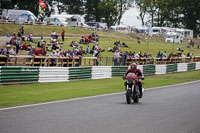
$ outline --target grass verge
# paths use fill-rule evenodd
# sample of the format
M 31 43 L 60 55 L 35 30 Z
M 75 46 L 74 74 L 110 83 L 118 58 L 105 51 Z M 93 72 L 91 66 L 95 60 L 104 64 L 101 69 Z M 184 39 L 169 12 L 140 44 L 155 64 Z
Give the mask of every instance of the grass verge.
M 50 83 L 42 83 L 22 85 L 18 85 L 0 86 L 0 108 L 22 105 L 24 105 L 38 103 L 52 101 L 82 97 L 91 96 L 110 93 L 118 92 L 122 92 L 124 91 L 124 87 L 123 85 L 124 81 L 120 78 L 118 77 L 114 77 L 116 78 L 108 79 L 91 80 L 79 81 L 70 82 Z M 169 74 L 165 75 L 161 75 L 149 76 L 145 78 L 144 83 L 144 87 L 145 89 L 154 87 L 163 86 L 181 83 L 190 81 L 199 80 L 200 80 L 200 71 L 191 71 L 193 72 L 177 73 Z

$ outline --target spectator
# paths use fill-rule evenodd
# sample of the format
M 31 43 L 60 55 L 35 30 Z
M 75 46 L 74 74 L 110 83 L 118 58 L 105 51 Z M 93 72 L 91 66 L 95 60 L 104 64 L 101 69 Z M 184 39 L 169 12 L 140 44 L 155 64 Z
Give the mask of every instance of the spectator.
M 114 57 L 113 58 L 114 62 L 114 66 L 119 66 L 120 54 L 120 53 L 117 49 L 114 53 Z
M 22 35 L 20 31 L 17 33 L 17 37 L 20 37 L 21 39 Z
M 51 54 L 44 60 L 47 61 L 49 57 L 53 56 L 57 56 L 57 54 L 55 50 L 53 50 Z M 49 66 L 56 66 L 56 62 L 54 58 L 51 58 L 50 61 L 51 61 L 51 65 Z
M 90 43 L 88 37 L 84 36 L 81 36 L 81 38 L 79 42 L 81 44 L 89 44 Z
M 10 55 L 16 55 L 16 46 L 14 46 L 9 52 Z
M 9 55 L 10 48 L 11 46 L 10 45 L 6 45 L 6 48 L 4 48 L 1 54 L 4 55 Z
M 167 57 L 166 51 L 164 51 L 163 55 L 162 53 L 163 57 Z
M 138 45 L 139 44 L 140 44 L 141 39 L 139 35 L 137 38 Z
M 63 28 L 61 33 L 62 41 L 64 42 L 65 30 Z
M 178 51 L 183 52 L 185 51 L 179 47 L 180 48 L 177 48 Z
M 186 55 L 184 53 L 182 56 L 182 62 L 184 62 L 186 57 Z
M 60 50 L 58 49 L 56 49 L 56 51 L 54 55 L 55 56 L 60 56 Z
M 19 37 L 18 39 L 16 39 L 14 44 L 16 47 L 16 54 L 18 54 L 21 47 L 21 41 Z
M 47 50 L 46 43 L 43 43 L 42 46 L 42 56 L 46 56 Z
M 157 55 L 157 58 L 162 58 L 162 56 L 160 52 L 160 50 Z
M 15 31 L 12 36 L 13 36 L 14 39 L 17 39 L 17 35 Z
M 125 43 L 124 41 L 121 45 L 120 41 L 116 42 L 118 41 L 114 42 L 114 45 L 121 47 L 128 47 Z
M 99 52 L 98 48 L 95 48 L 94 52 L 93 53 L 93 57 L 98 57 Z
M 93 32 L 92 35 L 92 40 L 96 42 L 100 41 L 99 40 L 99 36 L 95 33 L 97 32 Z
M 122 45 L 120 46 L 125 47 L 129 47 L 124 43 L 126 42 L 122 42 Z
M 15 39 L 12 35 L 12 38 L 10 40 L 10 44 L 13 44 L 14 46 Z
M 23 26 L 20 28 L 20 32 L 23 37 L 24 35 L 24 26 Z
M 86 49 L 86 54 L 89 53 L 90 53 L 90 49 L 89 44 Z
M 52 46 L 52 50 L 60 49 L 61 48 L 58 42 L 54 42 L 54 44 Z
M 114 51 L 113 50 L 111 46 L 109 46 L 107 51 L 110 52 Z
M 29 51 L 28 55 L 34 55 L 34 53 L 36 49 L 35 47 L 31 47 L 33 48 Z
M 139 53 L 135 54 L 134 58 L 139 58 L 140 57 L 140 53 L 138 52 Z
M 113 51 L 114 53 L 117 49 L 119 52 L 119 48 L 116 46 L 114 46 Z
M 50 40 L 50 43 L 54 43 L 58 41 L 57 40 L 55 37 L 56 36 L 52 36 Z
M 27 38 L 28 41 L 33 42 L 32 34 L 29 34 Z
M 37 44 L 37 47 L 41 47 L 41 41 L 39 40 Z
M 82 53 L 80 54 L 85 54 L 85 51 L 81 45 L 79 51 Z
M 25 42 L 22 46 L 22 50 L 28 50 L 28 46 Z
M 29 52 L 32 48 L 32 45 L 30 44 L 28 44 L 28 50 Z
M 34 53 L 35 56 L 41 56 L 42 54 L 42 49 L 40 48 L 37 49 L 39 50 L 35 50 Z
M 190 57 L 190 53 L 188 51 L 187 56 L 188 57 Z
M 58 37 L 57 33 L 53 30 L 51 34 L 51 37 L 55 39 L 58 39 Z
M 78 44 L 74 41 L 73 40 L 70 44 L 71 47 L 78 47 Z

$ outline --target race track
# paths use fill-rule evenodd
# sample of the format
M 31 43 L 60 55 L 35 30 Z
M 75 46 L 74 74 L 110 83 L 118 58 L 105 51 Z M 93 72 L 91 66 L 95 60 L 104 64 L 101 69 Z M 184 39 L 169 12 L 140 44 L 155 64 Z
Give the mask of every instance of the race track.
M 145 91 L 144 97 L 139 104 L 135 104 L 127 105 L 125 99 L 124 93 L 117 94 L 76 100 L 71 100 L 63 102 L 35 106 L 18 108 L 12 109 L 0 110 L 0 133 L 200 133 L 200 80 L 198 82 L 175 86 L 166 87 Z

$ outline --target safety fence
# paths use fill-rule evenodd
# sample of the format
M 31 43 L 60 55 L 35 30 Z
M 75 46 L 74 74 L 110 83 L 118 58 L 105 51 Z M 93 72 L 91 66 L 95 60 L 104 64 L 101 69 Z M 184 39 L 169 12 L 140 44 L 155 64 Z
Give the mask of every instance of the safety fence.
M 99 79 L 111 78 L 116 76 L 121 77 L 124 75 L 128 68 L 128 66 L 103 66 L 81 67 L 31 67 L 29 66 L 25 67 L 7 66 L 3 66 L 1 67 L 0 68 L 0 83 L 1 85 L 8 84 L 16 84 L 29 83 L 56 82 L 61 82 L 77 80 Z M 200 62 L 195 62 L 197 63 L 187 63 L 171 64 L 155 65 L 151 64 L 147 65 L 138 65 L 138 68 L 142 71 L 144 75 L 151 75 L 164 74 L 178 72 L 183 72 L 195 70 L 200 70 Z
M 8 56 L 4 55 L 0 55 L 0 66 L 32 66 L 49 67 L 53 67 L 51 66 L 60 67 L 69 67 L 86 66 L 96 66 L 96 64 L 97 58 L 95 57 L 81 57 L 83 58 L 77 57 L 70 58 L 68 57 L 47 56 L 38 56 L 20 55 L 10 55 Z
M 128 66 L 132 63 L 134 62 L 139 65 L 152 64 L 171 64 L 184 63 L 199 62 L 200 60 L 200 56 L 195 56 L 193 57 L 183 57 L 185 58 L 179 57 L 163 58 L 158 58 L 154 57 L 148 58 L 138 58 L 126 57 L 128 58 L 123 57 L 119 58 L 116 63 L 113 61 L 113 57 L 102 57 L 98 58 L 98 60 L 97 61 L 99 66 Z
M 128 66 L 132 63 L 134 62 L 138 64 L 138 65 L 155 64 L 169 64 L 186 63 L 199 62 L 200 60 L 200 56 L 188 57 L 183 58 L 179 57 L 167 58 L 121 58 L 115 62 L 113 61 L 113 57 L 99 57 L 101 58 L 94 57 L 75 57 L 71 58 L 67 57 L 47 56 L 39 56 L 19 55 L 10 55 L 8 56 L 4 55 L 0 55 L 0 66 L 31 66 L 50 67 L 54 66 L 61 67 L 68 67 L 87 66 Z
M 39 67 L 0 67 L 0 84 L 14 84 L 31 83 L 37 83 L 39 78 Z

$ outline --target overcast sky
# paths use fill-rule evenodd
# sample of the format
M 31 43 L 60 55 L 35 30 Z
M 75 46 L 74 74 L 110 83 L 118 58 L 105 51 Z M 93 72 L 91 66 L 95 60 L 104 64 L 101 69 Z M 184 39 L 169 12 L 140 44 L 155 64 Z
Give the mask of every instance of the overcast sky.
M 132 8 L 130 9 L 124 13 L 123 18 L 122 16 L 121 22 L 123 22 L 125 24 L 138 27 L 141 27 L 141 21 L 137 19 L 137 16 L 139 16 L 139 12 L 137 8 Z

